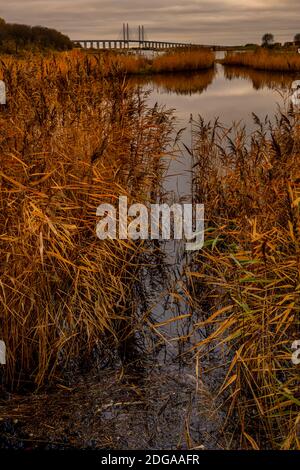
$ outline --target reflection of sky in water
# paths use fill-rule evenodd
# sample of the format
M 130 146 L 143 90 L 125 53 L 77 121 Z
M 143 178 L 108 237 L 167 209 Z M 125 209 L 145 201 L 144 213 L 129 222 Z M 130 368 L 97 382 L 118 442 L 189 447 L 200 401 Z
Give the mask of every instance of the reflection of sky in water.
M 180 120 L 180 124 L 185 125 L 188 121 L 191 113 L 195 118 L 199 114 L 208 120 L 218 117 L 224 125 L 229 126 L 234 121 L 238 121 L 242 120 L 250 129 L 253 128 L 252 123 L 251 113 L 255 112 L 258 116 L 263 118 L 267 114 L 272 115 L 275 111 L 278 103 L 282 101 L 277 91 L 266 88 L 255 90 L 250 80 L 240 78 L 226 79 L 223 73 L 222 66 L 218 66 L 218 71 L 214 80 L 203 93 L 190 96 L 160 91 L 155 86 L 150 98 L 151 102 L 157 102 L 166 105 L 167 108 L 176 108 L 176 115 Z
M 156 103 L 163 105 L 168 109 L 175 109 L 178 128 L 187 127 L 182 139 L 188 147 L 191 143 L 191 137 L 189 121 L 191 113 L 196 121 L 199 114 L 207 121 L 219 117 L 221 123 L 226 127 L 230 127 L 233 121 L 237 123 L 241 121 L 246 125 L 249 132 L 254 129 L 252 117 L 252 111 L 262 119 L 268 114 L 271 118 L 276 110 L 277 103 L 282 103 L 282 99 L 272 86 L 281 83 L 281 79 L 276 78 L 274 74 L 270 77 L 263 74 L 252 74 L 253 82 L 242 70 L 241 74 L 243 78 L 225 78 L 222 65 L 217 65 L 217 74 L 214 78 L 207 72 L 193 78 L 192 75 L 178 75 L 153 78 L 153 83 L 143 83 L 146 89 L 152 89 L 149 99 L 150 107 Z M 162 283 L 161 290 L 149 290 L 149 297 L 151 298 L 153 318 L 160 321 L 176 317 L 180 313 L 190 313 L 189 303 L 182 291 L 182 278 L 185 259 L 182 255 L 184 251 L 184 243 L 180 241 L 176 242 L 171 241 L 166 243 L 163 249 L 168 274 Z M 187 202 L 191 202 L 192 184 L 192 159 L 187 151 L 183 151 L 181 156 L 176 160 L 171 160 L 164 179 L 164 187 L 166 191 L 171 193 L 169 200 Z M 189 331 L 189 324 L 184 321 L 175 321 L 159 329 L 165 337 L 173 340 L 166 346 L 166 353 L 171 357 L 176 354 L 177 342 L 173 342 L 174 338 Z M 170 290 L 181 296 L 181 302 L 174 302 L 169 294 Z M 199 341 L 199 335 L 201 331 L 196 330 L 192 336 L 191 343 Z M 179 94 L 190 90 L 199 90 L 192 94 Z M 230 76 L 235 74 L 230 72 Z
M 224 76 L 223 67 L 219 64 L 215 78 L 202 93 L 197 93 L 190 95 L 182 95 L 165 91 L 156 85 L 153 86 L 153 90 L 149 98 L 151 104 L 158 103 L 166 106 L 166 108 L 175 109 L 175 114 L 178 121 L 178 128 L 187 127 L 183 137 L 184 142 L 189 146 L 191 141 L 189 121 L 191 113 L 195 120 L 199 114 L 207 121 L 219 117 L 220 122 L 228 128 L 233 122 L 241 122 L 246 125 L 248 132 L 251 132 L 254 128 L 252 116 L 252 111 L 262 119 L 267 115 L 271 118 L 277 110 L 278 105 L 283 105 L 283 100 L 276 89 L 271 89 L 266 86 L 258 90 L 254 88 L 251 80 L 246 78 L 233 78 L 230 80 Z M 169 169 L 165 187 L 168 191 L 173 191 L 182 197 L 191 193 L 191 160 L 186 153 L 180 160 L 171 162 Z M 177 173 L 179 176 L 172 176 Z

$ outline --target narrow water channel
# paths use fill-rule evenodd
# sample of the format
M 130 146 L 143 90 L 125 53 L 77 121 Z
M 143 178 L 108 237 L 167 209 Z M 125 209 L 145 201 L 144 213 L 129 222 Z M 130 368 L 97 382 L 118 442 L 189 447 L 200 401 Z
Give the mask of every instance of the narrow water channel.
M 199 73 L 190 74 L 162 75 L 132 79 L 133 84 L 149 92 L 149 106 L 160 105 L 173 110 L 176 118 L 176 130 L 184 129 L 182 135 L 182 142 L 176 156 L 168 160 L 164 177 L 163 188 L 169 202 L 192 202 L 193 163 L 190 154 L 185 150 L 192 147 L 192 127 L 191 118 L 196 120 L 200 114 L 206 121 L 214 121 L 217 117 L 224 127 L 228 128 L 234 123 L 246 126 L 248 134 L 254 129 L 253 118 L 253 113 L 263 120 L 266 116 L 273 117 L 278 107 L 287 105 L 284 100 L 288 95 L 291 83 L 295 77 L 287 75 L 253 71 L 245 69 L 225 68 L 220 64 L 216 64 L 215 69 Z M 154 316 L 156 323 L 168 321 L 167 326 L 162 326 L 160 330 L 161 337 L 167 339 L 166 344 L 176 349 L 176 338 L 174 334 L 179 331 L 187 333 L 182 327 L 183 322 L 179 320 L 180 327 L 175 327 L 174 322 L 169 322 L 172 315 L 176 317 L 180 314 L 192 315 L 189 304 L 184 302 L 183 283 L 185 264 L 187 259 L 184 248 L 184 242 L 177 242 L 172 241 L 164 243 L 165 263 L 168 273 L 160 287 L 150 290 L 149 298 L 152 299 Z M 170 292 L 174 294 L 176 308 L 171 308 Z M 179 309 L 177 303 L 179 296 L 182 301 Z
M 17 408 L 13 403 L 7 411 L 8 420 L 3 424 L 2 432 L 10 436 L 7 446 L 24 448 L 38 446 L 48 448 L 65 448 L 72 447 L 120 449 L 184 449 L 189 448 L 220 449 L 228 447 L 228 440 L 223 428 L 225 418 L 221 404 L 215 398 L 219 380 L 223 375 L 213 374 L 209 387 L 197 373 L 194 354 L 189 352 L 192 346 L 200 340 L 202 333 L 194 327 L 198 318 L 189 300 L 186 284 L 185 272 L 194 255 L 185 253 L 184 241 L 169 241 L 159 246 L 162 254 L 151 274 L 145 269 L 142 286 L 146 302 L 147 318 L 147 330 L 144 335 L 145 357 L 141 371 L 136 375 L 129 372 L 128 376 L 118 369 L 89 370 L 87 375 L 83 375 L 72 389 L 72 393 L 68 396 L 66 387 L 61 387 L 52 394 L 38 394 L 30 396 L 30 406 L 34 408 L 36 415 L 30 413 L 27 400 L 19 401 Z M 252 112 L 260 117 L 273 116 L 278 105 L 283 105 L 283 98 L 295 77 L 278 74 L 224 67 L 218 63 L 214 70 L 190 74 L 160 75 L 132 79 L 132 85 L 149 91 L 148 107 L 158 104 L 174 111 L 177 130 L 183 129 L 182 142 L 176 149 L 176 154 L 165 161 L 166 167 L 162 190 L 164 202 L 192 202 L 193 161 L 185 147 L 192 146 L 192 129 L 191 118 L 196 119 L 199 114 L 207 121 L 218 118 L 224 126 L 230 127 L 233 121 L 244 123 L 250 133 L 253 128 Z M 30 417 L 30 424 L 22 427 L 19 420 L 20 414 Z M 42 421 L 39 413 L 43 409 Z
M 150 92 L 149 107 L 158 104 L 175 111 L 177 131 L 183 129 L 181 149 L 176 158 L 172 157 L 167 165 L 163 187 L 169 203 L 192 203 L 193 182 L 193 163 L 191 155 L 184 148 L 192 146 L 192 120 L 201 115 L 205 121 L 219 119 L 223 126 L 228 128 L 234 123 L 245 127 L 250 134 L 254 128 L 253 113 L 264 121 L 265 116 L 273 117 L 278 108 L 286 106 L 291 83 L 295 77 L 279 74 L 260 72 L 242 69 L 224 68 L 220 63 L 213 70 L 192 74 L 165 75 L 134 79 L 135 85 Z M 189 430 L 192 441 L 205 448 L 227 448 L 226 436 L 222 431 L 224 416 L 214 398 L 218 383 L 222 378 L 222 371 L 212 374 L 210 387 L 206 386 L 197 375 L 193 356 L 185 353 L 202 338 L 202 332 L 193 327 L 199 318 L 190 303 L 186 289 L 185 271 L 194 256 L 185 254 L 184 242 L 172 241 L 163 243 L 162 250 L 164 254 L 164 275 L 161 283 L 156 284 L 152 290 L 145 277 L 146 290 L 151 313 L 150 317 L 160 347 L 156 356 L 157 366 L 161 378 L 171 376 L 180 382 L 193 384 L 197 393 L 190 391 Z M 176 411 L 184 423 L 187 415 L 186 404 Z M 168 444 L 172 446 L 179 429 L 172 428 Z

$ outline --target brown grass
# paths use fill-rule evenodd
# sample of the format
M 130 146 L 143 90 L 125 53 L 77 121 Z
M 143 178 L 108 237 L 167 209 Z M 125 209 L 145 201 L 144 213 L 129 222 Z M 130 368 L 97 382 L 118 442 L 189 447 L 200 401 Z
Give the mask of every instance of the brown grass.
M 232 53 L 227 53 L 226 57 L 220 62 L 225 65 L 250 67 L 257 70 L 265 70 L 285 72 L 300 72 L 300 54 L 289 54 L 277 52 L 271 52 L 264 49 L 259 49 L 254 52 Z
M 106 81 L 108 69 L 104 70 L 98 58 L 72 52 L 45 58 L 34 56 L 26 60 L 2 59 L 0 70 L 8 89 L 8 106 L 0 111 L 0 227 L 0 251 L 1 259 L 0 278 L 1 328 L 0 337 L 7 345 L 7 365 L 3 370 L 5 380 L 12 387 L 26 379 L 40 385 L 58 375 L 62 369 L 75 366 L 79 358 L 84 362 L 95 349 L 102 358 L 133 334 L 136 314 L 134 291 L 138 281 L 138 267 L 146 247 L 138 243 L 123 241 L 101 241 L 96 238 L 96 207 L 103 202 L 116 203 L 119 195 L 128 195 L 130 201 L 149 201 L 158 186 L 162 156 L 165 152 L 171 125 L 168 115 L 157 109 L 147 109 L 141 95 L 129 89 L 121 76 L 115 75 L 113 80 Z
M 205 359 L 208 349 L 214 356 L 222 346 L 226 378 L 218 393 L 228 405 L 228 413 L 234 420 L 240 447 L 255 449 L 300 449 L 299 427 L 300 423 L 299 379 L 299 367 L 292 363 L 292 344 L 295 339 L 300 339 L 299 316 L 300 260 L 300 218 L 299 209 L 300 187 L 300 122 L 298 113 L 291 111 L 279 115 L 275 125 L 260 122 L 255 116 L 257 128 L 247 143 L 244 130 L 233 130 L 230 134 L 216 123 L 212 125 L 200 121 L 194 124 L 194 146 L 196 189 L 198 200 L 206 206 L 207 230 L 205 248 L 198 254 L 198 268 L 191 273 L 191 279 L 198 294 L 194 296 L 203 312 L 204 318 L 196 327 L 206 330 L 207 338 L 197 345 L 199 364 Z
M 215 58 L 214 53 L 204 49 L 203 50 L 187 51 L 189 50 L 181 51 L 169 52 L 162 55 L 151 58 L 147 58 L 139 55 L 114 54 L 110 53 L 101 56 L 105 65 L 105 69 L 110 71 L 115 70 L 121 71 L 129 75 L 165 73 L 205 70 L 213 67 Z
M 153 73 L 172 72 L 191 71 L 195 71 L 203 69 L 207 69 L 213 67 L 215 58 L 214 53 L 210 51 L 204 49 L 200 50 L 179 52 L 170 53 L 157 57 L 153 60 L 151 69 Z

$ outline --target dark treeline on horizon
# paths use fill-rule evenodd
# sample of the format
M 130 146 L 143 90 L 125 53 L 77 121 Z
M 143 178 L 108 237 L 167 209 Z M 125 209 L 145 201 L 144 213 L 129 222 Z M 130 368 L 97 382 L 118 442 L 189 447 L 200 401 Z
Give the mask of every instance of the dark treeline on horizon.
M 51 49 L 60 51 L 64 50 L 68 50 L 72 48 L 72 43 L 69 37 L 56 30 L 41 26 L 31 26 L 20 24 L 6 23 L 4 19 L 0 18 L 0 52 L 9 53 L 17 53 L 24 50 L 47 50 Z

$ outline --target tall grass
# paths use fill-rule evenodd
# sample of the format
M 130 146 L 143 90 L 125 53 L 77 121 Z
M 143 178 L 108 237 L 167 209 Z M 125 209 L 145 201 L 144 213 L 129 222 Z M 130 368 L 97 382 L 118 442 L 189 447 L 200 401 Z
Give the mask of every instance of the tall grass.
M 153 60 L 151 69 L 153 73 L 172 72 L 191 71 L 195 71 L 203 69 L 207 69 L 213 67 L 214 63 L 215 57 L 214 53 L 208 50 L 202 49 L 204 50 L 187 51 L 170 53 L 157 57 Z
M 300 449 L 299 431 L 300 417 L 299 385 L 299 367 L 292 363 L 292 342 L 300 337 L 299 318 L 300 260 L 300 216 L 299 212 L 300 186 L 299 160 L 300 156 L 300 127 L 299 114 L 292 110 L 277 116 L 275 124 L 261 121 L 255 116 L 256 129 L 248 140 L 244 129 L 236 129 L 229 132 L 221 128 L 218 122 L 207 124 L 200 120 L 194 124 L 195 192 L 200 202 L 205 203 L 206 213 L 206 239 L 204 248 L 197 256 L 197 269 L 192 269 L 190 276 L 194 286 L 195 298 L 203 312 L 204 318 L 195 328 L 207 329 L 207 337 L 196 346 L 200 365 L 208 350 L 214 355 L 221 345 L 224 349 L 226 378 L 218 393 L 228 404 L 228 413 L 236 423 L 238 445 L 243 448 Z
M 151 200 L 159 183 L 161 159 L 165 152 L 172 123 L 167 113 L 146 107 L 142 95 L 128 88 L 122 76 L 112 69 L 113 80 L 106 80 L 107 71 L 97 57 L 84 56 L 76 51 L 63 55 L 44 58 L 37 56 L 28 57 L 26 61 L 7 58 L 1 60 L 0 73 L 8 87 L 8 106 L 0 110 L 0 257 L 0 338 L 5 341 L 7 348 L 7 366 L 3 368 L 4 380 L 13 388 L 25 380 L 40 385 L 58 376 L 64 368 L 75 368 L 76 362 L 87 360 L 95 349 L 102 359 L 134 333 L 136 309 L 134 293 L 138 280 L 138 267 L 146 247 L 135 242 L 106 240 L 102 242 L 96 238 L 96 207 L 103 202 L 117 204 L 118 195 L 127 195 L 130 202 Z
M 108 70 L 117 69 L 130 75 L 145 74 L 168 73 L 205 70 L 213 67 L 215 58 L 214 53 L 208 50 L 205 49 L 201 50 L 189 51 L 189 50 L 170 52 L 152 58 L 148 58 L 139 55 L 111 54 L 104 54 L 103 57 L 104 62 L 108 65 Z
M 250 67 L 259 70 L 265 70 L 285 72 L 300 72 L 300 54 L 286 54 L 278 52 L 271 52 L 264 49 L 259 49 L 254 52 L 232 53 L 227 53 L 225 57 L 221 62 L 223 65 L 234 66 L 239 66 Z
M 110 72 L 113 70 L 117 70 L 128 75 L 146 74 L 150 72 L 151 66 L 151 60 L 144 56 L 136 54 L 118 54 L 108 53 L 103 56 L 104 63 L 105 65 L 105 69 Z

